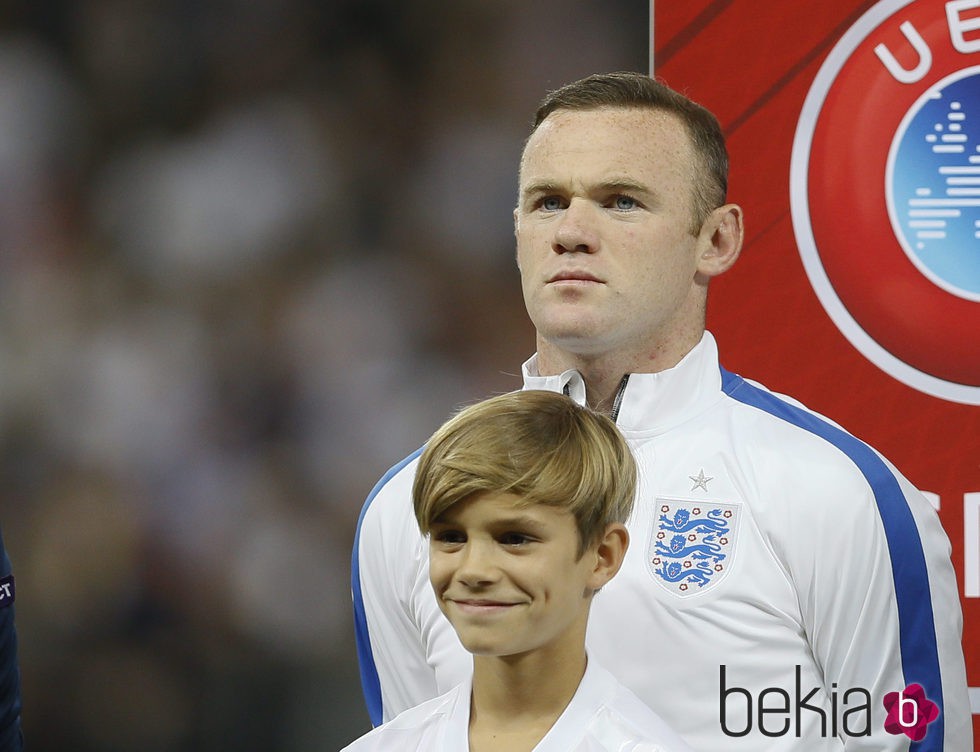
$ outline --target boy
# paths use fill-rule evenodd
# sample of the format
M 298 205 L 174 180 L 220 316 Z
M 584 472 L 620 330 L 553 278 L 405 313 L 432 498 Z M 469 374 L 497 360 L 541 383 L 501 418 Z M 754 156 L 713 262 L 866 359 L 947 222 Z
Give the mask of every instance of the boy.
M 348 746 L 344 752 L 403 750 L 543 752 L 607 751 L 688 752 L 688 746 L 654 713 L 585 654 L 585 634 L 592 596 L 618 572 L 630 540 L 624 524 L 631 511 L 636 487 L 636 467 L 631 452 L 611 420 L 559 394 L 543 391 L 525 391 L 498 396 L 463 410 L 436 432 L 422 453 L 413 489 L 414 514 L 429 543 L 429 578 L 439 604 L 465 648 L 473 654 L 473 677 L 449 692 L 409 710 Z

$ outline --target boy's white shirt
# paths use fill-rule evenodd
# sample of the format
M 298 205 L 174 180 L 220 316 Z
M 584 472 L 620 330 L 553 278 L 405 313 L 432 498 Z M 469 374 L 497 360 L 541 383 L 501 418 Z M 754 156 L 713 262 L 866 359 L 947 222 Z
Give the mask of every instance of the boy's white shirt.
M 545 736 L 534 748 L 533 752 L 691 752 L 690 747 L 658 716 L 595 661 L 589 659 L 585 673 L 571 701 Z M 467 679 L 447 693 L 408 710 L 344 748 L 343 752 L 465 752 L 469 749 L 468 732 L 470 714 L 471 680 Z

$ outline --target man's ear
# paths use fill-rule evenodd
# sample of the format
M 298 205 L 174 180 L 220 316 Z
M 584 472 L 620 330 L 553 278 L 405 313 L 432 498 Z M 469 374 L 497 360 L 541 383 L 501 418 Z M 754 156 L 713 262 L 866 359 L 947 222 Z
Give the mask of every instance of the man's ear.
M 516 241 L 519 231 L 519 208 L 515 207 L 513 211 L 514 231 L 515 239 Z M 517 245 L 515 241 L 515 259 L 518 269 L 520 269 L 520 262 L 519 257 L 517 251 Z
M 735 204 L 727 204 L 713 210 L 703 224 L 699 236 L 698 272 L 706 277 L 715 277 L 725 272 L 733 266 L 741 251 L 744 237 L 743 214 L 741 207 Z
M 629 545 L 629 535 L 625 526 L 620 523 L 610 523 L 606 528 L 595 549 L 595 566 L 590 576 L 589 587 L 592 591 L 597 591 L 615 576 L 622 564 Z

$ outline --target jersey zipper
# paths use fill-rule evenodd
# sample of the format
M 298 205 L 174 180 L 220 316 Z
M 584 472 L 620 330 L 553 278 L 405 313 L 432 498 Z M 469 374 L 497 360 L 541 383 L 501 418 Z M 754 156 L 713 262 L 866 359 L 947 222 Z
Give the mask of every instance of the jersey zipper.
M 617 421 L 621 405 L 630 375 L 628 372 L 623 377 L 618 387 L 610 415 L 611 419 L 615 422 Z
M 611 419 L 616 422 L 624 395 L 626 386 L 628 382 L 630 374 L 626 373 L 623 377 L 617 389 L 610 415 Z M 570 396 L 570 385 L 566 383 L 562 389 L 564 396 Z

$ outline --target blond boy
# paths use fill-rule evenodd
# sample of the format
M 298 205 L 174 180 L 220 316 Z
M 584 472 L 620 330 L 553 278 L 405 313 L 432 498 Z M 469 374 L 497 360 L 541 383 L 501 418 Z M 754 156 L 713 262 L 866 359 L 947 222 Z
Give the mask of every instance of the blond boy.
M 557 393 L 525 390 L 496 397 L 464 409 L 436 432 L 421 455 L 413 490 L 415 517 L 429 541 L 429 576 L 438 604 L 473 659 L 472 680 L 405 712 L 347 747 L 344 752 L 395 750 L 546 752 L 688 752 L 685 743 L 652 711 L 585 654 L 585 637 L 591 599 L 619 570 L 630 541 L 624 523 L 631 512 L 636 485 L 636 468 L 631 452 L 611 420 Z

